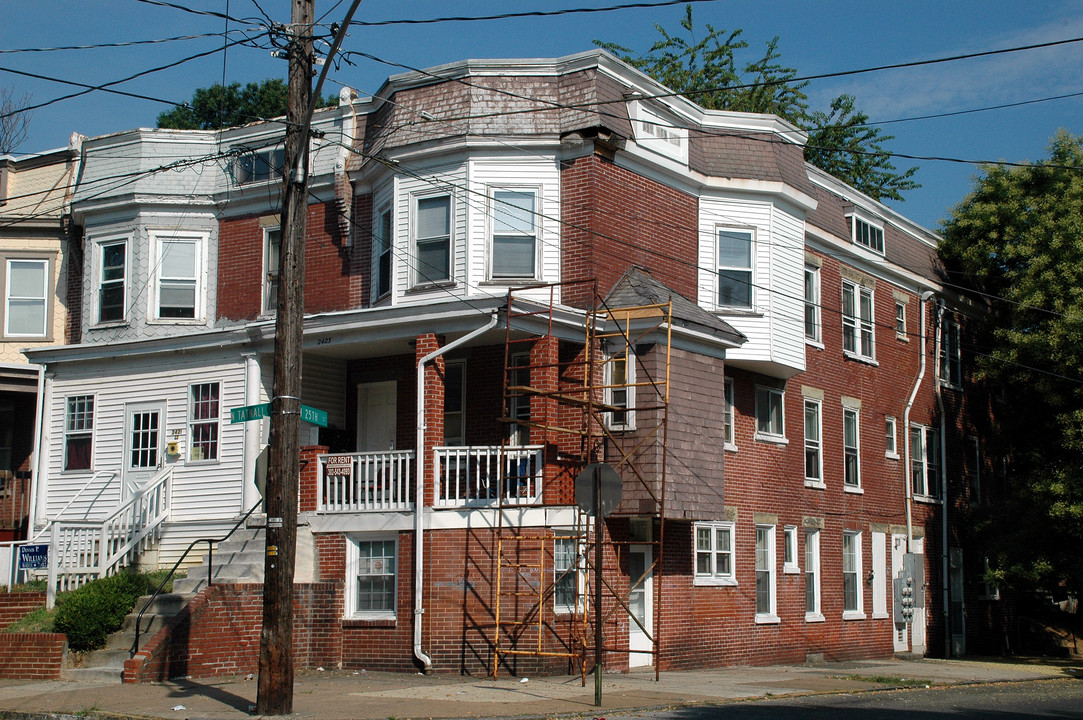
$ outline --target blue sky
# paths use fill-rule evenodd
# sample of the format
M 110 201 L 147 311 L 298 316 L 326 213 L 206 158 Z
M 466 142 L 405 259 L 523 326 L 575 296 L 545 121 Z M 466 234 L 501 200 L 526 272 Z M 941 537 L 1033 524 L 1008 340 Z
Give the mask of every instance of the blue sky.
M 697 28 L 706 23 L 729 30 L 739 28 L 750 45 L 747 61 L 777 34 L 782 62 L 807 76 L 1083 37 L 1083 2 L 1076 0 L 983 1 L 957 0 L 895 2 L 738 2 L 719 0 L 694 4 Z M 224 20 L 133 0 L 8 2 L 0 29 L 0 68 L 90 84 L 114 81 L 206 51 L 208 56 L 114 86 L 127 92 L 179 102 L 190 98 L 194 89 L 223 80 L 222 37 L 208 37 L 131 47 L 39 52 L 7 52 L 13 50 L 159 39 L 224 31 Z M 1083 46 L 1083 42 L 1040 50 L 816 81 L 806 88 L 813 108 L 825 108 L 838 93 L 851 93 L 873 121 L 887 121 L 1015 103 L 1083 92 Z M 610 40 L 643 52 L 658 37 L 654 24 L 676 30 L 683 5 L 541 18 L 353 28 L 343 50 L 364 51 L 392 63 L 422 68 L 468 58 L 556 57 L 593 48 L 593 39 Z M 887 148 L 903 154 L 975 160 L 1027 161 L 1044 158 L 1049 139 L 1058 128 L 1083 134 L 1082 96 L 942 118 L 889 123 L 882 127 L 896 136 Z M 18 152 L 33 152 L 64 146 L 71 132 L 95 135 L 155 124 L 156 115 L 170 105 L 95 92 L 35 110 L 29 138 Z M 354 20 L 418 19 L 617 5 L 622 0 L 440 0 L 364 0 Z M 894 207 L 931 230 L 967 192 L 977 168 L 969 163 L 896 159 L 896 167 L 921 166 L 916 178 L 923 186 Z M 271 58 L 266 50 L 236 46 L 226 53 L 224 72 L 227 83 L 286 76 L 286 61 Z M 332 72 L 331 79 L 370 94 L 398 67 L 359 58 L 356 65 Z M 0 84 L 41 103 L 79 89 L 0 70 Z M 254 0 L 228 0 L 229 13 L 238 19 L 262 16 Z M 260 6 L 277 22 L 288 22 L 288 0 L 258 0 Z M 349 2 L 316 1 L 317 16 L 327 13 L 326 23 L 340 18 Z M 178 0 L 188 8 L 224 12 L 227 0 Z

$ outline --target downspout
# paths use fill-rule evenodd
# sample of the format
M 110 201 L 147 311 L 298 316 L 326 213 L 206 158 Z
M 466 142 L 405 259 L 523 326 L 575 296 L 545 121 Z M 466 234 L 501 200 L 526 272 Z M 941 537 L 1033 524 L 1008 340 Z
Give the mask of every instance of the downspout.
M 950 579 L 948 537 L 948 506 L 946 452 L 946 421 L 940 375 L 941 365 L 939 360 L 941 351 L 943 306 L 938 300 L 936 307 L 937 311 L 934 350 L 936 361 L 934 378 L 934 386 L 940 418 L 940 427 L 939 431 L 941 516 L 942 546 L 942 608 L 944 627 L 944 658 L 951 658 L 950 593 L 949 583 Z
M 495 311 L 488 323 L 421 358 L 417 368 L 417 387 L 416 398 L 417 406 L 415 459 L 416 457 L 415 488 L 414 597 L 413 652 L 416 659 L 421 662 L 426 674 L 432 670 L 432 658 L 422 650 L 423 580 L 423 550 L 424 474 L 423 469 L 426 423 L 424 383 L 425 364 L 494 328 L 499 320 L 499 314 Z
M 31 464 L 31 493 L 30 506 L 28 510 L 28 518 L 27 539 L 32 538 L 34 534 L 38 504 L 39 487 L 43 477 L 44 454 L 41 447 L 43 437 L 45 384 L 46 380 L 45 371 L 45 365 L 40 365 L 38 369 L 38 382 L 36 402 L 36 421 L 34 429 L 33 450 L 33 458 Z
M 913 548 L 912 506 L 911 463 L 911 447 L 910 414 L 925 373 L 926 361 L 925 347 L 926 339 L 926 321 L 925 304 L 933 295 L 933 291 L 924 291 L 920 297 L 920 329 L 919 346 L 920 368 L 911 393 L 904 411 L 905 455 L 904 480 L 907 533 L 907 542 L 906 549 L 907 553 L 911 553 Z

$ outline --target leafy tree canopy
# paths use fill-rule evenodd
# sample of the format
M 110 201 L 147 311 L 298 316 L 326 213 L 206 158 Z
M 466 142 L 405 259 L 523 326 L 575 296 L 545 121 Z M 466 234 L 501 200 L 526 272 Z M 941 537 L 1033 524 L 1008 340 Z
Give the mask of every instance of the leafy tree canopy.
M 668 87 L 688 97 L 707 109 L 775 114 L 808 131 L 806 159 L 873 198 L 902 201 L 904 192 L 920 187 L 912 178 L 918 168 L 897 172 L 883 146 L 894 137 L 868 125 L 868 116 L 857 110 L 853 96 L 842 95 L 834 99 L 827 111 L 810 111 L 805 90 L 808 81 L 795 81 L 797 70 L 779 63 L 778 37 L 769 41 L 762 56 L 741 65 L 737 54 L 750 46 L 740 38 L 742 30 L 729 31 L 706 24 L 706 33 L 697 41 L 690 4 L 679 24 L 684 33 L 672 34 L 660 25 L 655 26 L 661 36 L 645 54 L 637 55 L 620 44 L 595 40 L 596 45 L 613 53 Z
M 995 555 L 994 564 L 1000 580 L 1014 585 L 1083 591 L 1083 282 L 1083 137 L 1061 131 L 1051 141 L 1049 159 L 1021 168 L 985 166 L 972 191 L 944 222 L 941 249 L 950 283 L 969 286 L 988 295 L 989 313 L 979 320 L 986 331 L 975 359 L 980 372 L 1008 401 L 997 412 L 1002 434 L 1001 444 L 1009 461 L 1005 478 L 1006 502 L 983 507 L 975 514 L 974 525 Z
M 195 90 L 191 102 L 160 114 L 157 119 L 158 128 L 183 129 L 217 129 L 285 115 L 287 111 L 288 85 L 282 79 L 270 78 L 259 83 L 251 82 L 242 88 L 241 83 L 233 83 L 227 86 L 218 84 Z M 329 107 L 337 104 L 337 97 L 330 95 L 320 99 L 316 107 Z

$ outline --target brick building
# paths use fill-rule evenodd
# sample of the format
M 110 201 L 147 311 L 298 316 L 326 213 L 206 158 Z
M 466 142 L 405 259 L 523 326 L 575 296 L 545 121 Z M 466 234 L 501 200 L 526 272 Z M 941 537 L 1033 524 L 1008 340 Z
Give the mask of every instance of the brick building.
M 803 161 L 804 133 L 777 117 L 704 110 L 601 51 L 542 61 L 470 61 L 392 77 L 371 99 L 344 92 L 338 108 L 317 112 L 307 238 L 302 403 L 327 411 L 327 428 L 303 423 L 299 582 L 317 599 L 321 664 L 393 669 L 561 671 L 593 652 L 593 623 L 603 622 L 607 666 L 669 668 L 885 656 L 895 652 L 966 653 L 965 607 L 975 605 L 981 558 L 965 555 L 961 518 L 984 460 L 990 404 L 965 377 L 959 331 L 975 308 L 939 284 L 935 235 Z M 92 518 L 154 491 L 166 506 L 150 536 L 161 563 L 174 559 L 189 541 L 227 528 L 256 502 L 255 470 L 267 422 L 230 422 L 229 410 L 268 401 L 277 281 L 280 152 L 273 123 L 221 132 L 134 131 L 88 141 L 86 181 L 107 183 L 75 197 L 73 209 L 85 228 L 82 343 L 30 354 L 49 369 L 37 522 L 45 524 L 84 486 L 95 490 L 72 506 Z M 588 596 L 596 577 L 594 520 L 580 509 L 583 470 L 596 462 L 615 468 L 621 492 L 600 533 L 606 594 L 599 609 Z M 107 184 L 124 163 L 180 155 L 191 159 L 122 186 Z M 914 599 L 913 618 L 903 620 L 902 597 Z

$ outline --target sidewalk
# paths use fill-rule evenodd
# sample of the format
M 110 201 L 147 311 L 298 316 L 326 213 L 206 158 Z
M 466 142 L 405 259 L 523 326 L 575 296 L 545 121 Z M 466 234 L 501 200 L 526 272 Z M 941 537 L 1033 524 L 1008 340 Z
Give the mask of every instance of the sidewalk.
M 455 675 L 428 676 L 364 671 L 305 672 L 297 676 L 294 688 L 294 717 L 334 720 L 384 720 L 391 718 L 545 717 L 561 714 L 595 717 L 612 711 L 722 702 L 775 696 L 864 691 L 894 687 L 1035 680 L 1045 678 L 1083 677 L 1083 669 L 1066 665 L 974 660 L 884 659 L 798 666 L 730 667 L 711 670 L 662 673 L 657 683 L 653 671 L 605 675 L 603 682 L 603 706 L 595 707 L 592 675 L 584 688 L 579 677 L 517 678 L 466 678 Z M 45 718 L 45 713 L 153 718 L 230 720 L 249 717 L 258 690 L 255 678 L 235 677 L 135 685 L 0 680 L 0 715 L 6 718 Z

